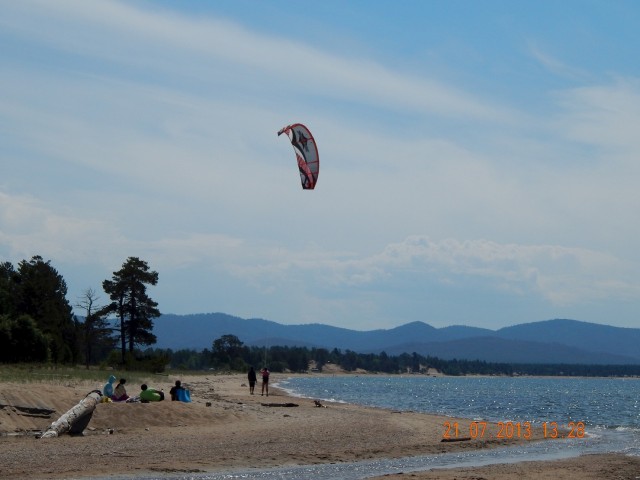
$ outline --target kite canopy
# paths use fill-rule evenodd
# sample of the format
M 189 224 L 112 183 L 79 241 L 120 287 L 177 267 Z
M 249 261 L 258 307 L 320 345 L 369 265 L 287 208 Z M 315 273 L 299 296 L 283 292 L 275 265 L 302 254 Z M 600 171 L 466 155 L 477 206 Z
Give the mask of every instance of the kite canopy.
M 295 153 L 297 160 L 303 189 L 314 189 L 318 178 L 319 170 L 319 157 L 316 143 L 310 131 L 303 124 L 297 123 L 282 128 L 278 133 L 279 136 L 284 133 L 289 137 Z

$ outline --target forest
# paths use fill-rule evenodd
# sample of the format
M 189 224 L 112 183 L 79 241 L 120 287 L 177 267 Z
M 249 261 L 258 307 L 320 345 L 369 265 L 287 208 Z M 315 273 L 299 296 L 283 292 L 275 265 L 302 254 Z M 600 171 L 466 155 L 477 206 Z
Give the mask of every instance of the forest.
M 393 357 L 383 352 L 376 354 L 365 354 L 347 350 L 299 347 L 290 347 L 276 346 L 268 348 L 253 346 L 245 346 L 235 335 L 224 335 L 213 342 L 212 350 L 170 350 L 148 349 L 146 354 L 151 356 L 160 354 L 170 358 L 172 368 L 187 370 L 197 370 L 210 369 L 236 371 L 246 371 L 251 366 L 261 368 L 266 365 L 273 372 L 307 372 L 312 364 L 314 371 L 322 372 L 323 367 L 332 364 L 347 372 L 365 371 L 371 373 L 400 374 L 428 374 L 434 370 L 441 374 L 454 376 L 465 375 L 536 376 L 589 376 L 593 377 L 626 376 L 640 376 L 640 365 L 519 364 L 493 363 L 477 360 L 445 360 L 434 357 L 405 353 Z
M 102 286 L 110 301 L 104 305 L 99 303 L 100 295 L 90 287 L 86 289 L 74 306 L 84 314 L 81 318 L 75 315 L 73 307 L 67 298 L 67 285 L 61 274 L 47 261 L 40 256 L 35 256 L 28 260 L 23 260 L 15 266 L 9 262 L 0 262 L 0 362 L 12 363 L 29 362 L 44 362 L 54 364 L 83 364 L 87 367 L 109 361 L 124 365 L 136 358 L 139 347 L 155 344 L 156 340 L 153 330 L 153 319 L 160 315 L 157 305 L 147 294 L 147 285 L 157 285 L 158 273 L 151 270 L 146 262 L 136 257 L 129 257 L 112 277 L 103 281 Z

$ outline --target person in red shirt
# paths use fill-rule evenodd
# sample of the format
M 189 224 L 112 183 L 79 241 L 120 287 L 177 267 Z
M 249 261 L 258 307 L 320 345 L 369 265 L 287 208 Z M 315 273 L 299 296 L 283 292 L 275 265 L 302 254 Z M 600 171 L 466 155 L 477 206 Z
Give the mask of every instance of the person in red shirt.
M 264 395 L 266 389 L 266 396 L 269 396 L 268 383 L 269 385 L 269 375 L 270 373 L 267 367 L 265 367 L 261 370 L 262 378 L 262 391 L 261 395 Z

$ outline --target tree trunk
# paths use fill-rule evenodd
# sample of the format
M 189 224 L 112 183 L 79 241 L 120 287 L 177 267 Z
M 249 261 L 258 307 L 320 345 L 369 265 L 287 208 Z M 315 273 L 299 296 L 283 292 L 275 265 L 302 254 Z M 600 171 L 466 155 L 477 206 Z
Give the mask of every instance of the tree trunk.
M 75 406 L 69 410 L 56 421 L 52 423 L 40 438 L 46 438 L 57 437 L 64 433 L 81 434 L 87 426 L 91 418 L 96 405 L 100 402 L 102 396 L 100 392 L 96 390 L 91 392 Z

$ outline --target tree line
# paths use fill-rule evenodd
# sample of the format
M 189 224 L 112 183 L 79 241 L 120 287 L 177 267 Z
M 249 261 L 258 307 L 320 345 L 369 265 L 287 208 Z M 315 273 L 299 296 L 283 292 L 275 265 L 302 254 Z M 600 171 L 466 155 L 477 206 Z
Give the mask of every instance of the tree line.
M 205 349 L 200 352 L 190 349 L 149 351 L 148 355 L 161 354 L 170 359 L 171 368 L 194 370 L 214 368 L 218 370 L 247 371 L 250 366 L 261 368 L 266 365 L 273 372 L 307 372 L 312 364 L 314 370 L 321 372 L 329 364 L 335 365 L 348 372 L 353 372 L 359 369 L 374 373 L 401 374 L 405 373 L 428 374 L 432 368 L 445 375 L 495 375 L 512 376 L 516 375 L 547 376 L 590 376 L 595 377 L 618 376 L 640 376 L 640 365 L 584 365 L 562 364 L 519 364 L 495 363 L 478 360 L 441 359 L 436 357 L 405 353 L 393 356 L 385 353 L 359 353 L 349 350 L 284 346 L 261 347 L 244 345 L 236 335 L 227 334 L 213 341 L 211 350 Z
M 97 292 L 91 288 L 86 289 L 75 306 L 84 313 L 84 319 L 74 315 L 72 306 L 67 299 L 67 285 L 61 274 L 47 261 L 40 256 L 35 256 L 28 260 L 23 260 L 15 266 L 9 262 L 0 262 L 0 362 L 43 362 L 93 365 L 113 355 L 114 348 L 119 344 L 119 363 L 124 364 L 135 355 L 137 347 L 154 344 L 157 338 L 153 334 L 153 319 L 159 316 L 158 304 L 147 295 L 147 285 L 157 285 L 158 273 L 151 270 L 146 262 L 136 257 L 129 257 L 118 271 L 114 272 L 112 278 L 103 281 L 102 286 L 110 301 L 103 305 Z

